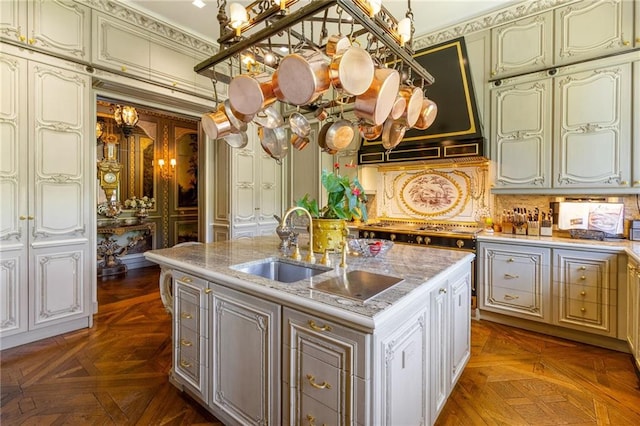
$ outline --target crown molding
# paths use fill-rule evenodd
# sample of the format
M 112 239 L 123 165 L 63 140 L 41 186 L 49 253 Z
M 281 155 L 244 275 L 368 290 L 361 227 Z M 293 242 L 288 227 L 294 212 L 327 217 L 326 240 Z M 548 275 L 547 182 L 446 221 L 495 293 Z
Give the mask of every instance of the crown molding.
M 207 56 L 212 56 L 219 50 L 218 46 L 186 32 L 176 27 L 161 21 L 142 12 L 134 9 L 118 1 L 110 0 L 81 0 L 83 4 L 126 22 L 133 24 L 157 35 L 161 36 L 181 45 L 191 48 Z
M 523 4 L 518 4 L 495 11 L 454 25 L 419 37 L 414 41 L 412 46 L 415 51 L 421 50 L 423 48 L 483 30 L 488 29 L 552 9 L 565 4 L 574 3 L 578 0 L 530 0 Z

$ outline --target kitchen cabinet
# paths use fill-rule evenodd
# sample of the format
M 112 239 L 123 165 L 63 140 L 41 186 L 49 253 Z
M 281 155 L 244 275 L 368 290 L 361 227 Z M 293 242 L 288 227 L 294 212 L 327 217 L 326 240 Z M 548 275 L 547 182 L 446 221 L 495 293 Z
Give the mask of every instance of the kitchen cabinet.
M 617 254 L 589 251 L 554 249 L 554 299 L 557 303 L 554 322 L 561 326 L 613 337 L 617 336 L 617 308 Z
M 358 401 L 364 400 L 364 389 L 362 385 L 366 378 L 366 358 L 368 338 L 366 334 L 353 330 L 334 321 L 330 321 L 292 309 L 284 308 L 283 317 L 284 330 L 283 353 L 284 358 L 283 387 L 287 388 L 289 396 L 285 402 L 285 412 L 291 424 L 350 424 L 363 423 L 363 419 L 358 414 Z
M 470 357 L 470 327 L 471 303 L 470 285 L 471 277 L 468 273 L 451 282 L 447 282 L 433 289 L 430 294 L 430 366 L 430 395 L 431 423 L 435 422 L 446 401 L 453 387 L 459 378 L 465 365 Z
M 278 223 L 274 215 L 282 216 L 282 198 L 283 166 L 266 154 L 262 148 L 258 137 L 255 125 L 250 124 L 247 133 L 249 140 L 247 146 L 241 149 L 233 148 L 228 149 L 231 166 L 231 190 L 229 194 L 231 205 L 230 225 L 231 229 L 231 238 L 244 238 L 259 235 L 270 235 L 274 233 Z M 222 191 L 229 191 L 225 188 L 218 188 Z M 219 143 L 227 144 L 220 140 Z
M 91 9 L 81 3 L 69 0 L 2 0 L 0 4 L 0 38 L 33 49 L 45 51 L 52 54 L 82 61 L 88 61 L 90 57 L 91 23 Z
M 493 190 L 551 189 L 561 191 L 629 191 L 631 175 L 631 133 L 632 127 L 631 60 L 638 57 L 635 53 L 565 67 L 524 77 L 494 81 L 491 85 L 492 113 L 492 150 L 496 163 Z
M 552 141 L 552 96 L 553 90 L 552 79 L 544 73 L 537 73 L 530 75 L 502 80 L 500 84 L 493 82 L 491 93 L 492 104 L 491 115 L 492 120 L 491 151 L 494 162 L 494 188 L 547 188 L 551 187 Z
M 173 374 L 179 383 L 191 390 L 192 394 L 204 402 L 208 401 L 209 379 L 209 328 L 210 296 L 211 288 L 207 281 L 189 274 L 176 271 L 173 281 L 174 306 L 173 325 Z
M 553 65 L 553 12 L 550 11 L 507 23 L 491 30 L 492 47 L 491 52 L 491 78 L 500 78 L 505 76 L 524 73 L 547 68 Z
M 633 84 L 633 91 L 632 95 L 633 103 L 632 109 L 633 113 L 633 124 L 632 122 L 633 133 L 631 142 L 632 146 L 632 174 L 632 188 L 640 188 L 640 84 Z M 637 60 L 632 63 L 633 73 L 633 77 L 632 81 L 636 82 L 640 81 L 640 60 Z M 638 16 L 640 16 L 640 6 L 637 9 Z
M 0 111 L 0 132 L 3 136 L 0 151 L 0 195 L 4 201 L 0 205 L 0 295 L 3 302 L 0 307 L 2 349 L 89 326 L 92 322 L 91 286 L 95 272 L 95 257 L 92 253 L 96 241 L 93 206 L 93 188 L 95 183 L 95 154 L 87 140 L 93 138 L 91 95 L 91 79 L 87 76 L 74 70 L 73 64 L 32 53 L 28 57 L 42 60 L 46 63 L 20 57 L 19 49 L 4 45 L 0 57 L 0 81 L 3 100 Z M 5 53 L 15 50 L 16 55 Z
M 526 319 L 548 323 L 552 321 L 551 302 L 551 283 L 550 279 L 551 257 L 551 249 L 544 247 L 539 247 L 511 244 L 489 243 L 481 242 L 478 246 L 478 276 L 481 281 L 478 286 L 481 292 L 479 305 L 480 309 Z
M 95 65 L 115 72 L 140 78 L 166 87 L 200 95 L 209 94 L 213 98 L 213 86 L 211 80 L 194 72 L 194 66 L 210 56 L 213 52 L 208 49 L 201 51 L 182 43 L 186 37 L 182 40 L 168 38 L 172 35 L 178 36 L 178 33 L 165 33 L 165 37 L 147 30 L 141 26 L 132 24 L 95 10 L 92 15 L 92 23 L 94 32 L 91 62 Z M 226 94 L 226 85 L 218 84 L 218 94 Z M 205 46 L 205 43 L 200 43 L 200 47 Z
M 492 29 L 491 79 L 522 74 L 568 64 L 595 59 L 629 50 L 634 47 L 634 5 L 632 1 L 610 0 L 586 0 L 571 3 L 546 12 L 516 20 Z
M 491 35 L 490 30 L 484 30 L 465 36 L 465 40 L 468 62 L 472 80 L 480 121 L 484 135 L 490 128 L 490 106 L 489 85 L 491 62 Z M 491 158 L 491 153 L 486 146 L 484 155 Z
M 629 258 L 627 269 L 627 278 L 626 317 L 627 328 L 626 339 L 629 345 L 630 351 L 634 358 L 639 369 L 640 367 L 640 281 L 640 265 L 634 260 Z
M 554 64 L 558 65 L 596 58 L 632 49 L 634 45 L 633 35 L 634 31 L 634 2 L 621 0 L 587 0 L 560 7 L 554 10 L 555 26 L 554 35 Z
M 209 362 L 210 367 L 211 393 L 210 404 L 238 424 L 249 425 L 280 424 L 281 409 L 279 399 L 273 396 L 280 394 L 281 384 L 280 356 L 281 312 L 279 305 L 211 282 L 211 318 L 212 324 L 209 342 L 211 356 Z

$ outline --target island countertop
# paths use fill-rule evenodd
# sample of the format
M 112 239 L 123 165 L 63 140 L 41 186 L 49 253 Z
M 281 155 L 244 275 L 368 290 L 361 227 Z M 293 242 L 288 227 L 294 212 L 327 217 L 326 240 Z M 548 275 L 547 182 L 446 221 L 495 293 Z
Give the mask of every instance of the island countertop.
M 430 290 L 430 284 L 453 267 L 470 263 L 475 254 L 469 252 L 396 244 L 384 256 L 372 257 L 347 256 L 347 268 L 340 268 L 340 254 L 331 254 L 332 270 L 310 278 L 291 283 L 284 283 L 241 272 L 230 267 L 236 265 L 268 258 L 287 258 L 278 249 L 279 240 L 275 235 L 246 239 L 232 240 L 148 251 L 144 254 L 147 259 L 166 268 L 174 268 L 235 289 L 274 300 L 285 305 L 303 307 L 342 318 L 356 325 L 370 329 L 375 328 L 376 321 L 408 304 L 414 296 L 419 296 Z M 314 289 L 314 285 L 353 270 L 361 270 L 401 278 L 403 281 L 364 302 Z M 307 250 L 302 250 L 303 260 Z

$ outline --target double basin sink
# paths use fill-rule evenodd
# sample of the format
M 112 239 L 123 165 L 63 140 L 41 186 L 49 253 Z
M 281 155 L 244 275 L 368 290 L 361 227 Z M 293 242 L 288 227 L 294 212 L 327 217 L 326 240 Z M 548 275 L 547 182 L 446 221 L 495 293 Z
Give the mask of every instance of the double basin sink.
M 364 301 L 373 297 L 401 282 L 402 278 L 378 274 L 360 270 L 353 270 L 338 276 L 331 277 L 317 283 L 313 282 L 310 288 L 337 295 Z M 284 283 L 292 283 L 307 279 L 333 270 L 333 268 L 320 265 L 312 265 L 290 262 L 280 258 L 269 258 L 232 266 L 234 270 Z

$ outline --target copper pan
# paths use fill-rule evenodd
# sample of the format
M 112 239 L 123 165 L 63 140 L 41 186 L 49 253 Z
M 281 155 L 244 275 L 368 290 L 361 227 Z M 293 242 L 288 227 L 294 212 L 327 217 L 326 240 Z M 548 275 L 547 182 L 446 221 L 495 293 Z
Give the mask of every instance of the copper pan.
M 234 110 L 245 116 L 252 116 L 276 101 L 276 97 L 273 90 L 271 75 L 266 73 L 259 74 L 244 74 L 234 77 L 231 81 L 229 87 L 229 99 Z
M 279 164 L 281 164 L 282 160 L 288 154 L 288 146 L 285 129 L 281 127 L 272 128 L 258 127 L 258 134 L 263 150 Z
M 328 70 L 328 66 L 321 52 L 313 51 L 306 51 L 299 53 L 293 53 L 286 56 L 281 60 L 277 70 L 273 74 L 272 78 L 273 90 L 275 95 L 278 100 L 295 105 L 308 105 L 324 93 L 330 88 L 330 82 Z
M 396 147 L 402 140 L 406 131 L 406 126 L 403 120 L 395 120 L 388 118 L 385 122 L 383 127 L 382 136 L 382 144 L 385 149 L 390 150 Z
M 338 53 L 350 47 L 351 43 L 350 39 L 345 35 L 338 34 L 336 35 L 331 35 L 329 38 L 325 47 L 325 52 L 328 57 L 332 57 Z
M 326 144 L 326 133 L 333 123 L 332 121 L 326 121 L 321 128 L 318 134 L 318 144 L 322 151 L 326 152 L 331 155 L 335 155 L 338 151 L 334 149 L 329 149 Z
M 397 70 L 388 68 L 380 68 L 375 70 L 373 81 L 365 93 L 356 97 L 354 108 L 354 112 L 357 117 L 365 120 L 376 125 L 382 124 L 388 116 L 392 108 L 396 98 L 400 83 L 400 76 Z
M 399 95 L 398 95 L 395 100 L 392 108 L 390 113 L 390 117 L 395 120 L 400 119 L 404 113 L 406 109 L 407 105 L 407 101 L 406 100 L 403 96 Z
M 246 132 L 248 127 L 246 122 L 239 118 L 235 115 L 229 99 L 226 99 L 223 104 L 224 111 L 230 123 L 233 128 L 240 132 Z
M 340 119 L 336 121 L 327 129 L 325 137 L 325 143 L 328 149 L 338 151 L 348 147 L 353 139 L 355 133 L 352 125 L 350 121 L 344 119 Z
M 435 120 L 438 112 L 437 104 L 433 101 L 425 97 L 422 103 L 422 107 L 417 121 L 413 127 L 420 130 L 425 130 L 431 126 Z
M 222 138 L 230 134 L 233 129 L 231 124 L 223 108 L 218 108 L 218 111 L 203 114 L 201 118 L 202 127 L 209 138 L 214 139 Z
M 403 112 L 402 119 L 406 124 L 406 126 L 410 128 L 414 126 L 420 114 L 424 97 L 421 89 L 413 86 L 402 85 L 399 91 L 399 95 L 405 99 L 406 103 L 406 107 Z
M 351 95 L 361 95 L 370 87 L 374 77 L 375 68 L 373 60 L 367 51 L 357 46 L 352 46 L 347 49 L 338 53 L 333 57 L 329 67 L 329 75 L 331 83 L 336 90 L 345 92 Z
M 359 125 L 360 135 L 365 139 L 370 141 L 376 139 L 381 136 L 383 128 L 383 124 L 377 125 L 372 125 L 364 123 Z

